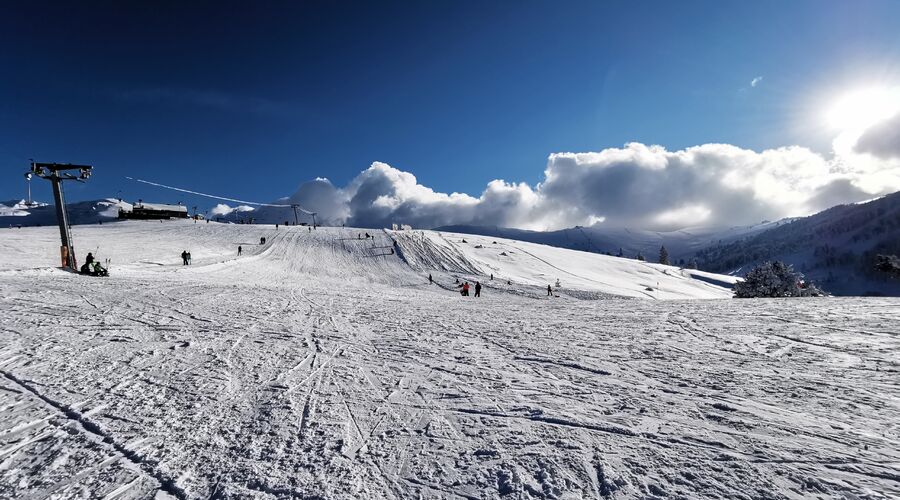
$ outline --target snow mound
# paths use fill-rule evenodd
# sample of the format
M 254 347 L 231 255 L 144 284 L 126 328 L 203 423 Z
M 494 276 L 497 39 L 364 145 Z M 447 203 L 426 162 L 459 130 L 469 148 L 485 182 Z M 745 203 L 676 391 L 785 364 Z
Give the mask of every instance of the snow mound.
M 424 271 L 434 269 L 469 275 L 476 279 L 494 275 L 494 282 L 521 284 L 544 288 L 551 284 L 557 292 L 564 293 L 568 290 L 589 291 L 621 296 L 668 299 L 703 298 L 726 298 L 731 296 L 730 287 L 737 281 L 734 277 L 598 254 L 520 241 L 474 235 L 429 231 L 391 232 L 401 248 L 403 256 L 413 268 Z
M 347 228 L 319 228 L 315 230 L 299 226 L 276 228 L 270 225 L 242 225 L 172 220 L 168 221 L 126 221 L 111 225 L 72 226 L 76 255 L 80 263 L 89 250 L 101 262 L 109 261 L 115 274 L 140 276 L 171 272 L 205 273 L 225 281 L 239 280 L 258 284 L 309 279 L 357 283 L 380 283 L 396 286 L 424 286 L 430 273 L 438 285 L 454 291 L 456 280 L 481 282 L 493 292 L 508 292 L 522 295 L 545 296 L 546 285 L 553 285 L 557 295 L 580 298 L 614 296 L 660 299 L 728 298 L 735 278 L 626 259 L 511 240 L 429 231 L 377 231 Z M 51 267 L 58 262 L 58 234 L 53 227 L 6 229 L 0 244 L 0 252 L 10 257 L 0 264 L 0 272 Z M 182 269 L 180 253 L 185 250 L 191 252 L 193 265 Z M 239 245 L 243 251 L 240 259 L 236 253 Z

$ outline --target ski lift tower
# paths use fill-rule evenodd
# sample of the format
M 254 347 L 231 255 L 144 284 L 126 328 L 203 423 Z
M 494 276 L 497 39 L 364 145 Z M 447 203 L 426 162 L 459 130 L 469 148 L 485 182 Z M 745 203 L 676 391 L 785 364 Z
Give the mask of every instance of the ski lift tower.
M 302 210 L 306 213 L 312 216 L 313 224 L 313 228 L 316 228 L 317 224 L 316 219 L 317 212 L 307 212 L 301 208 L 299 204 L 291 204 L 294 213 L 295 219 L 295 225 L 299 225 L 299 221 L 298 210 Z
M 83 182 L 89 178 L 92 170 L 92 166 L 55 163 L 42 163 L 32 161 L 30 173 L 26 177 L 32 174 L 52 182 L 56 208 L 57 218 L 59 225 L 61 241 L 61 259 L 62 267 L 77 271 L 77 267 L 74 250 L 65 203 L 62 181 L 67 180 L 74 180 Z M 68 172 L 70 171 L 78 171 L 77 175 Z

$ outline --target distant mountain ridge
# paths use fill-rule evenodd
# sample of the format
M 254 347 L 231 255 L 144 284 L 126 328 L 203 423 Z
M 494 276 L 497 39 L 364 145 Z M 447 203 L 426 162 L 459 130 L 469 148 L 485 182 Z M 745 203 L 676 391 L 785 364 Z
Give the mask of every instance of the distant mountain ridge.
M 57 219 L 55 205 L 43 203 L 27 206 L 22 202 L 11 201 L 0 203 L 0 227 L 13 226 L 32 226 L 57 225 Z M 99 200 L 85 201 L 66 204 L 68 211 L 70 225 L 90 224 L 117 219 L 119 208 L 131 209 L 131 204 L 112 198 Z
M 876 254 L 900 255 L 900 191 L 865 203 L 840 205 L 740 239 L 711 246 L 698 252 L 697 257 L 700 268 L 708 271 L 743 275 L 752 266 L 768 260 L 780 260 L 793 265 L 795 269 L 830 292 L 842 295 L 885 295 L 900 296 L 900 281 L 875 270 Z
M 639 254 L 643 255 L 647 261 L 654 262 L 658 261 L 660 246 L 666 246 L 672 264 L 678 264 L 682 259 L 686 265 L 697 252 L 712 245 L 736 240 L 787 223 L 790 219 L 781 221 L 760 223 L 756 225 L 728 227 L 698 227 L 666 232 L 643 230 L 627 228 L 615 228 L 598 225 L 587 227 L 580 226 L 554 231 L 534 231 L 488 226 L 475 226 L 457 225 L 434 228 L 441 231 L 499 237 L 597 253 L 617 255 L 621 248 L 624 257 L 634 258 Z

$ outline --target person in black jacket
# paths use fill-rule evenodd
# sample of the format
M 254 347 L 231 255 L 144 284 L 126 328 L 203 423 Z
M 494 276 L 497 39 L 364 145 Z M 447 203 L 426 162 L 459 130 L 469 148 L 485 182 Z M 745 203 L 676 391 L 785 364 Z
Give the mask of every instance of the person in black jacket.
M 181 255 L 181 256 L 183 260 L 183 265 L 188 265 L 188 255 L 186 250 L 184 250 Z

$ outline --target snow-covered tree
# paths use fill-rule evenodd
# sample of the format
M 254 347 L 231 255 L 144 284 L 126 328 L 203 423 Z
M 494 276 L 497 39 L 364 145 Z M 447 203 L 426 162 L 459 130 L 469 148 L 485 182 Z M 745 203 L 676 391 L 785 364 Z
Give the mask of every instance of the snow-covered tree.
M 638 252 L 636 259 L 640 261 L 645 261 L 645 258 L 641 252 Z
M 772 297 L 790 297 L 803 295 L 801 288 L 802 277 L 793 270 L 791 266 L 779 261 L 765 263 L 753 269 L 748 273 L 743 281 L 734 285 L 735 298 Z
M 659 254 L 659 263 L 661 264 L 668 265 L 670 264 L 669 259 L 669 255 L 667 250 L 665 246 L 661 246 Z
M 894 277 L 900 278 L 900 257 L 893 255 L 883 255 L 879 254 L 876 257 L 875 269 L 886 273 Z

